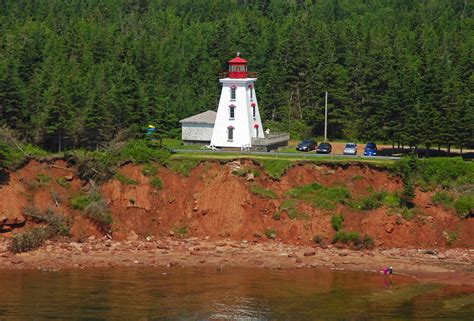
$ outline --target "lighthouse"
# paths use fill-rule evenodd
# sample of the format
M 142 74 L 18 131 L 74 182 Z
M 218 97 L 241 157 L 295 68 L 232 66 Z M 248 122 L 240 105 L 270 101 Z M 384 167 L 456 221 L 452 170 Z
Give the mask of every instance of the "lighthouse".
M 211 145 L 218 147 L 247 148 L 252 147 L 252 141 L 260 138 L 264 138 L 264 133 L 255 92 L 255 83 L 258 78 L 251 78 L 256 74 L 248 72 L 247 67 L 248 61 L 240 57 L 239 52 L 236 57 L 228 62 L 229 68 L 225 78 L 220 79 L 222 87 L 218 108 L 211 140 Z

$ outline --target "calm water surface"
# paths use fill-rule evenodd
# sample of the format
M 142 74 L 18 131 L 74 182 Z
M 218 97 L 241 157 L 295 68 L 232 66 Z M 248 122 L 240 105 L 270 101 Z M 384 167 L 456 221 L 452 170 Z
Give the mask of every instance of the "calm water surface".
M 20 271 L 3 271 L 0 275 L 0 320 L 40 320 L 47 319 L 70 320 L 78 319 L 97 320 L 304 320 L 378 320 L 385 319 L 408 320 L 474 320 L 474 287 L 415 283 L 411 278 L 394 277 L 392 286 L 387 286 L 381 274 L 358 272 L 330 271 L 313 269 L 283 270 L 245 269 L 230 268 L 220 272 L 210 268 L 141 268 L 136 269 L 88 270 L 73 270 L 54 272 Z

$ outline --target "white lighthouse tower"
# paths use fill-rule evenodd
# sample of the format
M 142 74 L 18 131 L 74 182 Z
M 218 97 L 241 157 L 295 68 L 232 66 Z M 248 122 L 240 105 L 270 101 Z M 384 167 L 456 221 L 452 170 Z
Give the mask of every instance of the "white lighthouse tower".
M 222 89 L 214 127 L 212 134 L 211 145 L 218 147 L 227 147 L 244 148 L 252 146 L 252 138 L 264 138 L 264 133 L 254 87 L 256 78 L 249 78 L 252 73 L 247 72 L 247 60 L 240 57 L 238 53 L 236 58 L 229 61 L 229 71 L 226 78 L 220 79 L 222 85 Z

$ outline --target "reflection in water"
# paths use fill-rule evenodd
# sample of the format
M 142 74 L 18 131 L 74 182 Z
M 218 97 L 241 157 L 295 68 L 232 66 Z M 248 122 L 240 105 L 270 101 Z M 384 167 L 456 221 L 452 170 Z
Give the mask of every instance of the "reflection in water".
M 391 289 L 387 290 L 382 275 L 374 273 L 330 271 L 313 269 L 289 270 L 239 269 L 227 269 L 219 273 L 215 269 L 193 268 L 139 268 L 141 269 L 75 270 L 43 273 L 34 271 L 4 271 L 0 277 L 0 319 L 44 319 L 54 317 L 61 319 L 89 318 L 93 319 L 218 320 L 322 320 L 344 319 L 357 320 L 390 318 L 413 319 L 470 319 L 474 314 L 474 288 L 436 285 L 432 284 L 417 284 L 411 279 L 393 275 Z

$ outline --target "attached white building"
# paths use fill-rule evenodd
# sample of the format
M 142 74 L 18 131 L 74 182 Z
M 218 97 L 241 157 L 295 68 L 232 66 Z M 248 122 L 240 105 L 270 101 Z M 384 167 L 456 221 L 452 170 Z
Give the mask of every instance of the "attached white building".
M 182 141 L 187 144 L 210 144 L 217 113 L 211 110 L 207 111 L 179 121 L 182 125 Z
M 199 143 L 210 144 L 217 147 L 247 149 L 267 151 L 288 145 L 289 134 L 264 134 L 254 86 L 256 81 L 255 74 L 247 71 L 247 60 L 238 56 L 229 61 L 229 71 L 226 78 L 220 79 L 222 89 L 217 112 L 209 111 L 181 120 L 182 128 L 182 139 L 184 143 Z

